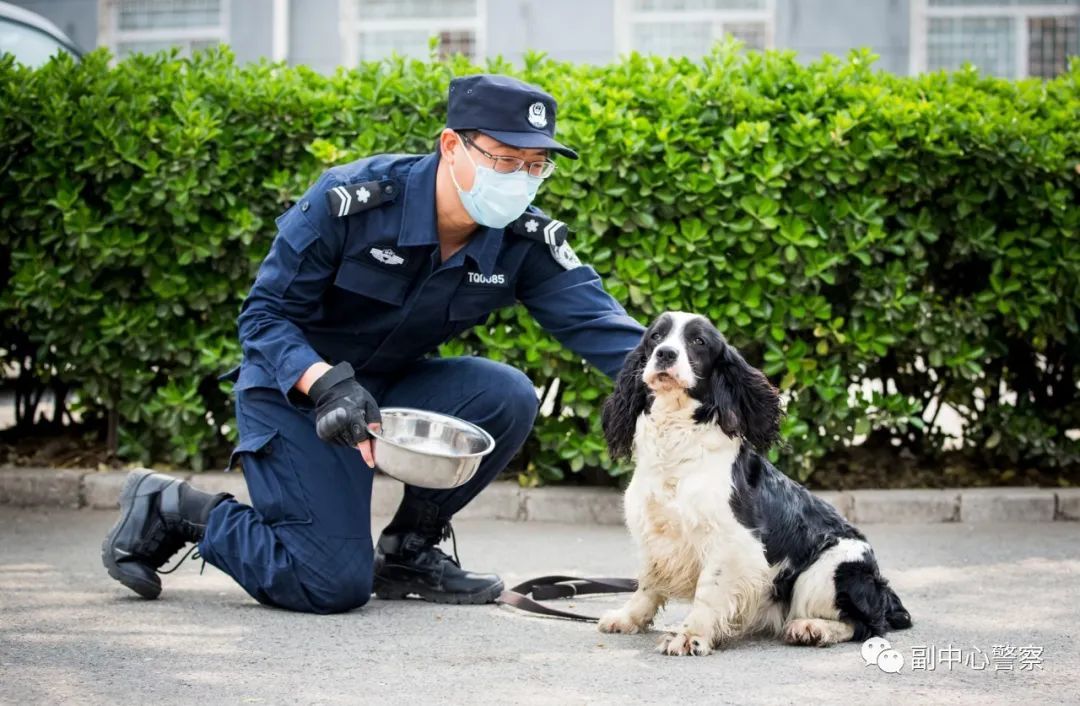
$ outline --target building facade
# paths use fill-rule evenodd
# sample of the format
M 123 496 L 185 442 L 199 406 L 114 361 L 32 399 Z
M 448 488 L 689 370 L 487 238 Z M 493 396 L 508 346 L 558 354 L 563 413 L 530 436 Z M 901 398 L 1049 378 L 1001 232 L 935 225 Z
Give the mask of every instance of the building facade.
M 629 51 L 666 55 L 700 56 L 717 40 L 730 33 L 750 48 L 793 48 L 804 61 L 829 53 L 842 56 L 853 47 L 868 47 L 881 56 L 878 67 L 901 74 L 957 68 L 969 61 L 988 73 L 1004 77 L 1053 76 L 1066 69 L 1068 57 L 1080 54 L 1080 0 L 14 0 L 14 4 L 33 10 L 58 24 L 83 50 L 106 45 L 119 55 L 177 45 L 184 53 L 221 42 L 229 43 L 240 60 L 270 59 L 308 65 L 323 72 L 393 53 L 427 58 L 430 37 L 437 37 L 439 54 L 463 53 L 475 59 L 499 55 L 516 62 L 530 49 L 542 51 L 556 59 L 604 64 Z

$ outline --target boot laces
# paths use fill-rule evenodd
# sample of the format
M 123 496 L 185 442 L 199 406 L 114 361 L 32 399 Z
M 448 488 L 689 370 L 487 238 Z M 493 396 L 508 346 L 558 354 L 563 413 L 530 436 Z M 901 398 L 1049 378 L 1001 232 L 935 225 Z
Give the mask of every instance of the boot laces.
M 451 522 L 447 521 L 447 522 L 441 531 L 439 537 L 439 542 L 443 541 L 449 537 L 452 541 L 453 553 L 452 557 L 446 557 L 450 560 L 459 568 L 461 568 L 461 562 L 458 554 L 458 550 L 456 540 L 456 536 Z M 445 555 L 445 551 L 441 553 Z
M 451 524 L 447 523 L 434 532 L 426 535 L 414 534 L 407 537 L 403 548 L 408 552 L 416 552 L 418 556 L 425 556 L 427 561 L 433 561 L 437 562 L 449 561 L 461 569 L 461 564 L 458 552 L 455 533 Z M 453 556 L 448 555 L 438 545 L 448 538 L 452 539 Z
M 430 537 L 431 548 L 460 568 L 461 564 L 458 554 L 456 538 L 452 524 L 448 519 L 440 523 L 438 506 L 429 503 L 424 510 L 420 526 L 422 533 Z M 453 544 L 453 557 L 449 556 L 437 546 L 446 539 L 451 537 Z
M 202 561 L 199 573 L 202 575 L 205 569 L 206 561 L 198 550 L 197 544 L 193 544 L 183 556 L 170 568 L 166 570 L 156 569 L 157 573 L 162 574 L 170 574 L 176 571 L 189 557 L 194 561 Z
M 162 574 L 169 574 L 175 572 L 186 559 L 190 557 L 194 560 L 202 560 L 200 575 L 204 572 L 206 562 L 197 550 L 197 544 L 201 539 L 200 527 L 188 521 L 170 522 L 162 517 L 155 528 L 147 548 L 157 573 Z M 169 569 L 161 569 L 156 567 L 164 566 L 168 560 L 189 543 L 193 544 L 184 555 Z

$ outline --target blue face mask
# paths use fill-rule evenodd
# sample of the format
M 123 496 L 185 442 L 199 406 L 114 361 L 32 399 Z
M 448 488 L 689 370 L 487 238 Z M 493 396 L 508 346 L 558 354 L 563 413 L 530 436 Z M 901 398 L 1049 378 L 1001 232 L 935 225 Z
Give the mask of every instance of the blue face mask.
M 491 168 L 477 165 L 462 142 L 466 156 L 474 167 L 474 180 L 472 190 L 464 191 L 457 182 L 453 169 L 449 171 L 464 207 L 474 221 L 480 225 L 492 228 L 503 228 L 522 215 L 534 199 L 542 180 L 522 170 L 508 174 L 497 173 Z

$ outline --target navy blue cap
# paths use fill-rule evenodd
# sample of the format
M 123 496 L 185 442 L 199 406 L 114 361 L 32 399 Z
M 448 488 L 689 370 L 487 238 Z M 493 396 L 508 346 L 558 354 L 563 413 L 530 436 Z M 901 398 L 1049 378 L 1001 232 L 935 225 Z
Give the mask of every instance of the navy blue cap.
M 450 84 L 448 100 L 447 127 L 454 130 L 477 130 L 504 144 L 518 148 L 550 150 L 574 159 L 578 159 L 578 153 L 554 140 L 557 102 L 547 93 L 537 87 L 507 76 L 490 74 L 480 74 L 453 79 Z

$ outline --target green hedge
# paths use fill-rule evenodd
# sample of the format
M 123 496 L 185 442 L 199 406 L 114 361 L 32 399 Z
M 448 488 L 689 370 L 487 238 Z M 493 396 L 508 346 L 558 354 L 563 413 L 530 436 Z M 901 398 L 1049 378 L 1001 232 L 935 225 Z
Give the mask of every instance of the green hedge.
M 961 458 L 1000 469 L 1036 465 L 1076 481 L 1080 447 L 1064 430 L 1080 427 L 1078 304 L 1080 297 L 1080 130 L 1080 62 L 1053 82 L 989 80 L 972 71 L 907 78 L 876 72 L 868 52 L 803 66 L 790 52 L 748 53 L 724 45 L 702 61 L 631 58 L 608 66 L 580 66 L 531 57 L 521 69 L 496 61 L 484 69 L 512 73 L 548 88 L 560 102 L 559 137 L 582 152 L 580 162 L 562 161 L 537 203 L 572 226 L 575 248 L 640 321 L 672 308 L 705 313 L 790 396 L 780 457 L 787 471 L 805 480 L 815 468 L 850 453 L 849 445 L 940 463 L 946 440 L 924 423 L 938 396 L 959 408 L 969 427 Z M 226 51 L 184 59 L 140 56 L 112 66 L 101 51 L 32 71 L 0 59 L 0 346 L 8 357 L 32 349 L 35 375 L 71 384 L 88 419 L 118 413 L 121 457 L 202 468 L 219 463 L 229 448 L 230 394 L 214 377 L 239 359 L 234 317 L 275 232 L 273 221 L 328 165 L 379 152 L 428 152 L 442 124 L 449 78 L 481 69 L 462 60 L 447 64 L 394 60 L 323 76 L 301 67 L 237 65 Z M 628 470 L 611 466 L 599 433 L 598 407 L 611 384 L 540 330 L 519 306 L 444 348 L 446 353 L 476 352 L 520 365 L 557 403 L 558 414 L 542 418 L 519 463 L 525 482 L 552 480 L 586 469 L 591 480 Z M 849 386 L 869 377 L 888 381 L 874 394 L 849 396 Z

